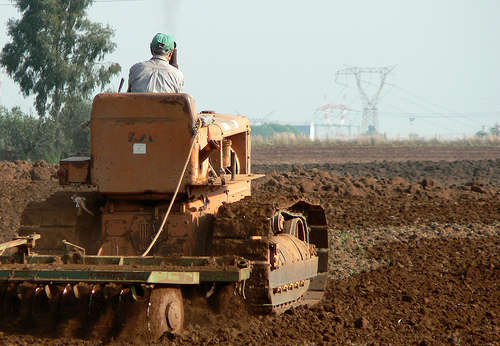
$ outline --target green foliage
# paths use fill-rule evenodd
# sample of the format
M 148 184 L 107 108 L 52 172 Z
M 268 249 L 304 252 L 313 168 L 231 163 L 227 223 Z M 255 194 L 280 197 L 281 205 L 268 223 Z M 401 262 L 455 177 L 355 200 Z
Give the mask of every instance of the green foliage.
M 121 68 L 118 64 L 100 64 L 106 55 L 115 49 L 115 44 L 110 41 L 114 31 L 109 27 L 90 22 L 86 16 L 86 11 L 93 0 L 16 0 L 16 6 L 22 15 L 20 20 L 9 19 L 8 33 L 12 40 L 3 47 L 0 57 L 0 63 L 11 77 L 18 83 L 24 95 L 36 94 L 35 108 L 42 118 L 48 111 L 52 118 L 57 122 L 66 100 L 76 98 L 87 99 L 97 87 L 104 88 L 109 82 L 111 77 L 119 72 Z
M 499 137 L 500 135 L 500 124 L 496 123 L 493 127 L 490 128 L 490 134 L 493 136 Z
M 67 156 L 71 154 L 82 153 L 90 154 L 90 129 L 86 126 L 81 126 L 91 119 L 90 118 L 92 104 L 90 100 L 69 99 L 66 103 L 64 109 L 62 110 L 61 123 L 63 131 L 65 135 L 65 140 L 63 148 L 63 156 Z
M 79 153 L 90 153 L 89 128 L 83 129 L 81 125 L 90 119 L 91 101 L 70 100 L 66 103 L 61 115 L 62 122 L 56 123 L 51 117 L 38 117 L 24 113 L 16 106 L 10 111 L 0 105 L 0 160 L 28 160 L 35 161 L 43 159 L 49 162 L 57 162 L 60 158 Z M 55 144 L 59 142 L 59 148 Z
M 475 136 L 479 138 L 484 138 L 488 136 L 488 134 L 483 128 L 483 130 L 479 130 L 481 131 L 476 132 Z
M 40 118 L 24 114 L 20 109 L 16 107 L 9 111 L 4 107 L 0 107 L 0 159 L 8 159 L 12 160 L 21 159 L 25 159 L 34 161 L 42 159 L 49 161 L 53 161 L 54 151 L 54 139 L 56 126 L 54 120 L 45 118 Z
M 4 46 L 0 54 L 0 64 L 20 87 L 24 96 L 35 95 L 35 107 L 39 117 L 23 114 L 17 107 L 10 110 L 0 107 L 0 148 L 3 159 L 20 159 L 57 161 L 63 156 L 79 152 L 89 152 L 89 129 L 81 129 L 81 124 L 90 118 L 90 97 L 96 88 L 105 89 L 113 75 L 117 74 L 121 68 L 117 63 L 102 63 L 105 56 L 113 51 L 116 45 L 110 40 L 114 32 L 110 27 L 88 21 L 86 11 L 94 0 L 15 0 L 16 6 L 22 15 L 19 20 L 9 19 L 8 31 L 11 41 Z
M 272 137 L 277 133 L 291 133 L 299 136 L 300 132 L 296 128 L 290 125 L 284 125 L 272 123 L 266 123 L 261 125 L 252 126 L 252 134 L 256 136 L 260 136 L 264 138 L 268 138 Z
M 499 137 L 500 135 L 500 124 L 496 123 L 495 125 L 488 129 L 488 131 L 486 131 L 486 127 L 484 125 L 481 131 L 476 132 L 475 136 L 479 138 L 486 138 L 489 136 L 495 137 Z

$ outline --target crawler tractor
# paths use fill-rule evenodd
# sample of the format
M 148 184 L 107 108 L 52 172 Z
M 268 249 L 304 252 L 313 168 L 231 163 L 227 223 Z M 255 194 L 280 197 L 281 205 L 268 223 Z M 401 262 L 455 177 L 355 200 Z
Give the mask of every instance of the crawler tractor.
M 250 198 L 252 180 L 262 176 L 251 173 L 251 154 L 250 125 L 247 117 L 214 113 L 210 111 L 196 112 L 193 99 L 188 94 L 136 93 L 108 93 L 95 96 L 89 125 L 91 132 L 91 155 L 70 157 L 61 161 L 58 173 L 61 189 L 44 201 L 33 202 L 24 210 L 18 236 L 10 242 L 0 244 L 0 279 L 1 325 L 3 329 L 52 330 L 65 335 L 107 329 L 106 333 L 129 334 L 143 328 L 152 339 L 159 339 L 165 332 L 178 333 L 184 328 L 184 300 L 196 294 L 208 300 L 229 289 L 251 313 L 279 313 L 294 306 L 319 302 L 325 289 L 328 260 L 328 243 L 326 219 L 322 207 L 302 201 L 285 204 Z

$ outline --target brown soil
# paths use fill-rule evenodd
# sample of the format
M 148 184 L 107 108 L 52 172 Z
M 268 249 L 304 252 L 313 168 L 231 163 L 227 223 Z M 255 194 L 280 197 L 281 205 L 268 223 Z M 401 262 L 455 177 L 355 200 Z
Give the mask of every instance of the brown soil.
M 40 161 L 33 163 L 26 161 L 19 160 L 14 162 L 6 161 L 0 161 L 0 181 L 23 181 L 27 182 L 36 181 L 46 181 L 56 177 L 56 172 L 57 170 L 55 165 L 46 163 L 45 161 Z
M 4 161 L 0 161 L 0 242 L 8 240 L 13 236 L 15 232 L 19 227 L 20 217 L 22 212 L 29 202 L 45 199 L 59 189 L 56 179 L 56 166 L 47 163 L 43 161 L 32 163 L 25 161 L 18 161 L 12 162 Z
M 423 225 L 433 223 L 463 224 L 468 223 L 490 223 L 500 220 L 500 191 L 497 185 L 488 184 L 481 180 L 468 182 L 458 185 L 447 185 L 446 181 L 428 177 L 416 182 L 410 182 L 398 176 L 390 178 L 376 178 L 372 176 L 360 177 L 340 177 L 327 171 L 315 169 L 310 171 L 295 167 L 292 172 L 283 173 L 273 172 L 254 183 L 254 197 L 262 199 L 268 199 L 278 195 L 282 198 L 295 199 L 304 198 L 320 201 L 326 211 L 329 227 L 344 229 L 361 228 L 377 226 L 388 226 Z
M 493 344 L 499 341 L 499 308 L 500 294 L 498 288 L 499 262 L 497 256 L 500 236 L 480 238 L 466 241 L 454 238 L 413 241 L 381 245 L 367 250 L 367 258 L 386 263 L 379 268 L 352 275 L 344 279 L 331 281 L 326 298 L 318 306 L 297 308 L 279 316 L 269 316 L 258 318 L 250 318 L 246 321 L 232 320 L 228 323 L 207 329 L 196 327 L 178 341 L 193 343 L 283 344 L 417 344 L 421 345 L 442 344 Z
M 400 177 L 410 182 L 419 182 L 426 178 L 430 178 L 441 181 L 447 185 L 456 184 L 462 184 L 473 181 L 480 181 L 484 183 L 500 185 L 500 159 L 489 160 L 445 161 L 389 161 L 362 163 L 344 163 L 340 164 L 330 163 L 294 164 L 270 164 L 252 165 L 254 172 L 262 173 L 287 172 L 299 169 L 308 171 L 315 170 L 327 171 L 331 174 L 346 177 L 363 177 L 370 176 L 378 179 Z
M 421 146 L 359 145 L 327 145 L 277 145 L 271 146 L 261 145 L 252 147 L 252 165 L 285 164 L 339 163 L 360 162 L 365 163 L 375 161 L 446 161 L 469 160 L 500 159 L 500 146 L 479 146 L 471 147 L 449 146 L 438 145 L 434 146 L 429 145 Z
M 164 336 L 163 344 L 216 344 L 326 344 L 497 344 L 500 339 L 500 259 L 500 162 L 498 149 L 478 147 L 474 154 L 464 153 L 475 157 L 472 161 L 452 161 L 456 152 L 441 161 L 421 161 L 391 160 L 398 155 L 389 156 L 385 162 L 335 164 L 327 159 L 314 161 L 312 166 L 294 165 L 284 157 L 283 165 L 273 161 L 278 150 L 270 150 L 268 164 L 254 166 L 254 171 L 267 172 L 266 176 L 253 184 L 253 195 L 259 200 L 294 200 L 301 197 L 324 205 L 330 228 L 330 281 L 327 295 L 318 306 L 297 308 L 278 316 L 246 316 L 239 307 L 224 310 L 223 314 L 196 319 L 187 324 L 185 334 L 173 337 Z M 58 189 L 55 179 L 36 181 L 26 175 L 18 175 L 0 183 L 0 237 L 10 238 L 18 225 L 21 212 L 29 201 L 44 199 Z M 97 344 L 99 340 L 41 338 L 0 333 L 0 342 L 22 344 Z M 377 157 L 370 151 L 367 157 L 355 157 L 359 163 Z M 302 163 L 307 163 L 311 155 L 303 153 Z M 131 340 L 141 345 L 145 340 Z

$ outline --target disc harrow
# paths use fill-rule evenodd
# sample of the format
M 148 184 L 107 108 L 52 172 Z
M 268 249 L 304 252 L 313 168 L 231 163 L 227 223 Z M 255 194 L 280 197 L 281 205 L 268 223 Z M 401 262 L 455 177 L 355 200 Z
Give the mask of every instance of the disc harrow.
M 8 256 L 0 256 L 0 277 L 1 329 L 17 333 L 26 333 L 59 336 L 71 336 L 101 339 L 141 335 L 153 341 L 161 337 L 165 332 L 178 333 L 183 329 L 184 313 L 182 288 L 243 282 L 249 278 L 251 269 L 248 261 L 235 257 L 185 257 L 181 258 L 88 256 L 75 253 L 62 256 L 38 255 L 32 252 L 33 243 L 39 236 L 25 237 L 15 243 L 18 252 Z

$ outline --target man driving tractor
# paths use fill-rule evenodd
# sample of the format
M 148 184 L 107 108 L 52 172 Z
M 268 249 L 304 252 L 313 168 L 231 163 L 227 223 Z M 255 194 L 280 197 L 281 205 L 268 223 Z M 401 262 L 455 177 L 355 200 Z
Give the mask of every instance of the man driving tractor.
M 150 45 L 151 54 L 153 55 L 151 59 L 147 61 L 137 63 L 130 68 L 129 79 L 128 92 L 156 92 L 177 93 L 182 92 L 182 88 L 184 83 L 184 78 L 183 73 L 176 67 L 176 44 L 173 37 L 167 34 L 159 33 L 154 36 Z

